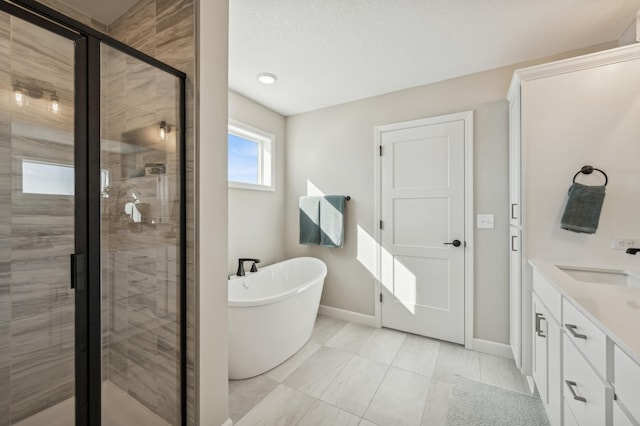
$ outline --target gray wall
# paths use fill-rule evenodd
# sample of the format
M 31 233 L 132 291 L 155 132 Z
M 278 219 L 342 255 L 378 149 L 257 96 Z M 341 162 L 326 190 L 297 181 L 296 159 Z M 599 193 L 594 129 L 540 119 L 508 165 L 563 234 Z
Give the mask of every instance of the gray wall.
M 474 154 L 475 158 L 474 213 L 493 213 L 495 217 L 495 230 L 475 230 L 475 337 L 507 344 L 509 336 L 508 267 L 508 115 L 505 98 L 514 69 L 617 46 L 616 42 L 541 60 L 497 69 L 293 116 L 287 118 L 287 146 L 286 251 L 287 257 L 306 255 L 318 257 L 326 262 L 329 269 L 321 304 L 369 315 L 374 315 L 374 278 L 357 259 L 356 235 L 358 226 L 370 235 L 374 235 L 374 126 L 470 110 L 474 110 Z M 298 198 L 306 194 L 308 181 L 325 193 L 352 195 L 346 213 L 346 240 L 344 249 L 330 249 L 298 245 Z
M 640 114 L 640 60 L 626 60 L 621 62 L 524 82 L 522 86 L 523 132 L 523 170 L 527 173 L 523 178 L 523 221 L 526 233 L 523 239 L 528 259 L 543 258 L 556 261 L 620 265 L 626 263 L 632 266 L 638 265 L 638 257 L 626 255 L 625 250 L 611 250 L 611 237 L 631 238 L 637 241 L 640 234 L 640 221 L 637 214 L 640 209 L 640 171 L 638 167 L 640 123 L 637 118 Z M 567 199 L 567 190 L 575 173 L 585 164 L 590 164 L 606 172 L 609 180 L 597 230 L 594 234 L 575 233 L 561 229 L 559 225 Z M 592 185 L 601 185 L 605 178 L 598 172 L 589 175 L 578 175 L 575 182 Z M 543 175 L 535 172 L 544 169 Z
M 285 117 L 232 91 L 229 91 L 229 118 L 275 135 L 274 147 L 275 153 L 275 192 L 233 188 L 229 188 L 229 222 L 228 226 L 229 244 L 228 274 L 235 274 L 237 270 L 237 259 L 241 257 L 252 257 L 261 259 L 261 265 L 268 265 L 284 259 L 284 217 L 283 213 L 285 196 L 285 154 L 286 150 L 285 131 Z
M 227 231 L 228 225 L 227 152 L 228 92 L 228 0 L 198 0 L 197 4 L 197 72 L 198 78 L 196 88 L 197 110 L 196 140 L 197 212 L 196 286 L 195 290 L 196 312 L 196 351 L 195 355 L 196 399 L 196 414 L 195 425 L 218 426 L 228 421 L 228 326 L 227 317 L 228 283 L 226 272 L 228 257 Z

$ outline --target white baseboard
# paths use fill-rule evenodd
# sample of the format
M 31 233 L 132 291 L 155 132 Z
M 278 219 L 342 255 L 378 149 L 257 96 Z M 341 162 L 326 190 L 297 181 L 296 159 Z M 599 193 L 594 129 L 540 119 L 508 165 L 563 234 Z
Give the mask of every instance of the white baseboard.
M 320 305 L 318 313 L 324 315 L 348 321 L 372 327 L 375 327 L 375 316 L 367 315 L 351 311 L 341 309 L 324 305 Z
M 535 383 L 532 376 L 525 376 L 527 381 L 527 383 L 532 394 L 535 393 Z
M 230 418 L 226 420 L 221 426 L 233 426 L 233 422 Z
M 474 338 L 473 343 L 473 350 L 480 352 L 498 356 L 509 359 L 513 359 L 513 354 L 510 345 L 476 338 Z

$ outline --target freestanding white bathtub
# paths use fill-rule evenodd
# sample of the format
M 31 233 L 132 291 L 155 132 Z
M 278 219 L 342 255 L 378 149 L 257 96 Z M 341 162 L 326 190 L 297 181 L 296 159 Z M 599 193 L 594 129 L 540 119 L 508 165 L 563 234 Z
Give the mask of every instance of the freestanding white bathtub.
M 244 277 L 232 277 L 229 281 L 229 379 L 243 379 L 261 374 L 279 365 L 299 350 L 309 339 L 313 330 L 327 269 L 323 261 L 309 257 L 301 257 L 288 260 L 262 268 L 257 273 L 249 273 Z

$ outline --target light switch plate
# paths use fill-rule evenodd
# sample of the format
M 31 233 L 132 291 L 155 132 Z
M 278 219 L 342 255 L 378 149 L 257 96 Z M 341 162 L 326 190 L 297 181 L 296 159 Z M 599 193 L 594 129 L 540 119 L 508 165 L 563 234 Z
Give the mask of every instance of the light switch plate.
M 494 229 L 494 215 L 492 214 L 478 214 L 477 217 L 477 228 L 480 229 Z

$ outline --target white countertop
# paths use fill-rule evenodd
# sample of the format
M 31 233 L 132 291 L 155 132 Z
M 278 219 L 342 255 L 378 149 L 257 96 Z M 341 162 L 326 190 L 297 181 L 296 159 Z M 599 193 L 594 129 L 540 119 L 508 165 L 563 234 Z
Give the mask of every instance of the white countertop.
M 591 320 L 618 346 L 633 359 L 636 363 L 640 364 L 640 288 L 631 288 L 619 285 L 582 282 L 575 279 L 560 269 L 556 265 L 591 268 L 614 269 L 626 272 L 630 274 L 640 276 L 640 263 L 636 266 L 603 265 L 535 259 L 529 261 L 529 264 L 559 290 L 562 295 Z

